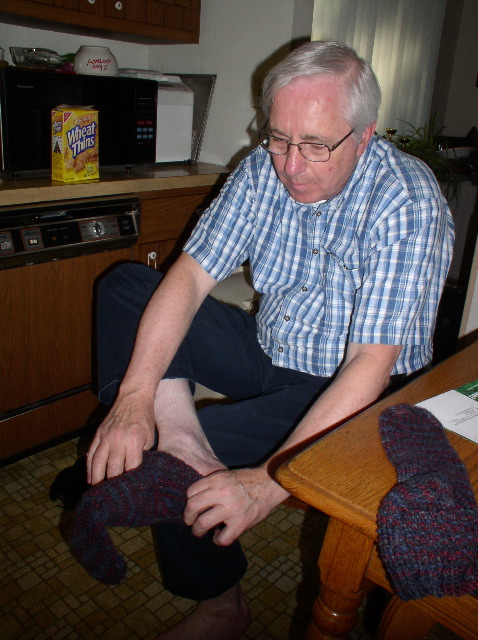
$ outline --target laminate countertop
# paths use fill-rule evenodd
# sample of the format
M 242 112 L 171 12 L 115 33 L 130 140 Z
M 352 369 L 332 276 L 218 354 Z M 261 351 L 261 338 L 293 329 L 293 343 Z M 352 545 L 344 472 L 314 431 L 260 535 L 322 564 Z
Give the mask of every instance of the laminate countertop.
M 179 164 L 148 167 L 136 167 L 128 171 L 111 169 L 100 171 L 100 179 L 75 183 L 65 183 L 54 181 L 48 176 L 38 176 L 0 177 L 0 207 L 78 198 L 94 197 L 175 189 L 192 187 L 211 186 L 224 179 L 230 171 L 227 167 L 204 163 L 200 163 L 193 165 Z

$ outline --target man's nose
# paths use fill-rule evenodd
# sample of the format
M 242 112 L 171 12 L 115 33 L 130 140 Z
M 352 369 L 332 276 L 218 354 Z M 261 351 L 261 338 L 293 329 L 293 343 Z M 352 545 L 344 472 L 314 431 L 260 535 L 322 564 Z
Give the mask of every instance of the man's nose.
M 305 170 L 305 165 L 307 161 L 302 155 L 299 150 L 297 146 L 290 145 L 287 152 L 285 156 L 284 170 L 288 175 L 292 175 L 300 173 Z

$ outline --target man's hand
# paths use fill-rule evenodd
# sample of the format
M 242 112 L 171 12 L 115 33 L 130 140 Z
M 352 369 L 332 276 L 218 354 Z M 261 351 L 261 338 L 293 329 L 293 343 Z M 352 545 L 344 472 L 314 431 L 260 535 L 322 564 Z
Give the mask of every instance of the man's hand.
M 105 479 L 117 476 L 140 465 L 143 457 L 143 451 L 150 449 L 154 443 L 154 431 L 155 427 L 152 403 L 145 402 L 144 398 L 135 398 L 132 394 L 117 398 L 108 415 L 99 427 L 94 437 L 87 454 L 87 479 L 90 484 L 95 484 Z
M 188 500 L 184 514 L 184 522 L 192 527 L 193 534 L 200 537 L 209 530 L 215 528 L 213 539 L 217 545 L 226 546 L 235 541 L 241 534 L 266 518 L 273 509 L 290 495 L 272 479 L 264 468 L 250 469 L 229 470 L 216 472 L 194 483 L 187 491 Z

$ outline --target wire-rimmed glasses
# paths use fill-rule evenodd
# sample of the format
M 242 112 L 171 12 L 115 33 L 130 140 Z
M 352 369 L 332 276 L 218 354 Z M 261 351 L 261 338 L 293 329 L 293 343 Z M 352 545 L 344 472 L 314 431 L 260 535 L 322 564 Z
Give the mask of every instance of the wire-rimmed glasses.
M 304 158 L 313 162 L 325 162 L 329 160 L 331 153 L 341 145 L 356 129 L 351 129 L 345 136 L 336 143 L 331 146 L 322 143 L 308 142 L 293 143 L 283 138 L 271 134 L 265 133 L 263 129 L 259 135 L 260 141 L 260 145 L 270 153 L 276 155 L 286 155 L 291 146 L 297 146 L 299 151 Z

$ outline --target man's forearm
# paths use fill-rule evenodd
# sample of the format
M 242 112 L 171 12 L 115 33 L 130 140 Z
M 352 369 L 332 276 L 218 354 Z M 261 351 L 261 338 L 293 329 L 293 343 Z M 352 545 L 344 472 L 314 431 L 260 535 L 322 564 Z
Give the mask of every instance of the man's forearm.
M 268 465 L 269 470 L 274 470 L 280 463 L 311 442 L 332 427 L 339 424 L 368 406 L 376 400 L 388 385 L 391 371 L 401 349 L 401 346 L 383 345 L 358 345 L 350 344 L 347 357 L 337 376 L 327 389 L 319 397 L 289 437 L 271 459 Z
M 120 388 L 120 394 L 138 393 L 152 399 L 159 383 L 183 339 L 199 306 L 216 283 L 214 279 L 205 272 L 186 254 L 182 254 L 165 277 L 147 305 L 139 326 L 132 358 Z

